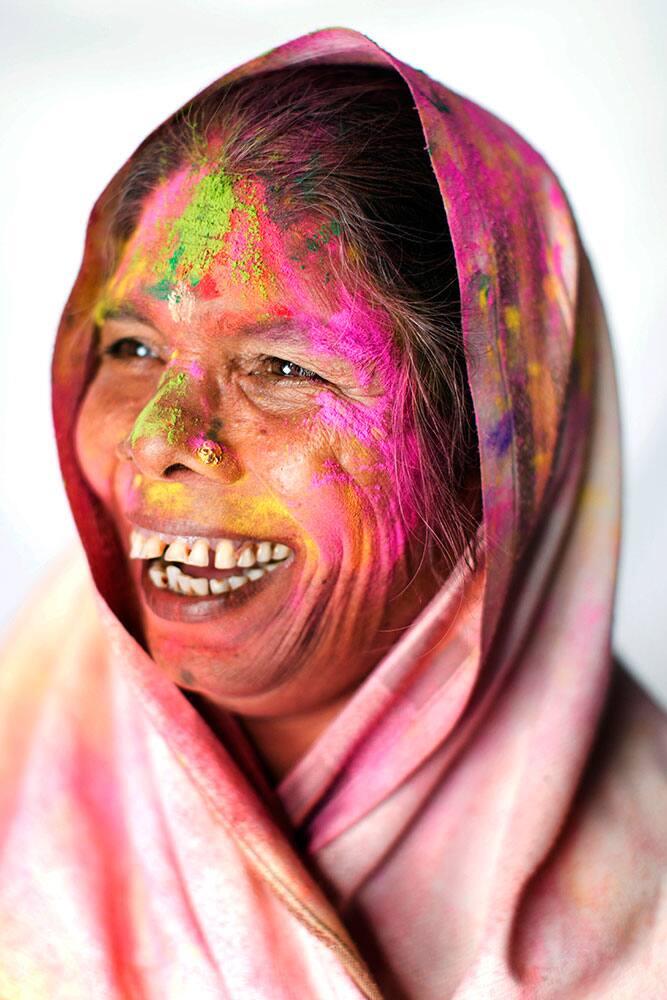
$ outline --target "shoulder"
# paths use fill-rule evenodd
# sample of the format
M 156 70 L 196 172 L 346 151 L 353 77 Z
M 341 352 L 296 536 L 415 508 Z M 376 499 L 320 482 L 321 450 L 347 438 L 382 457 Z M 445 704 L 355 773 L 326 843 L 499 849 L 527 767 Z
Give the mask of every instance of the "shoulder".
M 52 672 L 54 663 L 83 641 L 89 641 L 99 629 L 92 582 L 83 550 L 77 542 L 70 545 L 47 569 L 21 607 L 0 642 L 0 710 L 11 711 L 14 701 L 22 698 L 22 693 L 34 700 Z
M 627 836 L 642 834 L 644 838 L 638 846 L 667 862 L 667 713 L 621 663 L 617 662 L 605 711 L 589 765 L 590 775 L 584 775 L 584 789 L 588 779 L 598 791 L 617 823 Z
M 49 563 L 34 584 L 2 639 L 2 647 L 3 653 L 25 634 L 25 628 L 34 623 L 36 613 L 42 614 L 51 624 L 63 618 L 71 608 L 71 599 L 90 590 L 90 577 L 84 552 L 78 541 L 72 541 Z
M 650 994 L 667 972 L 667 898 L 667 714 L 622 665 L 617 662 L 600 725 L 572 807 L 555 845 L 525 890 L 517 925 L 517 956 L 519 969 L 538 971 L 541 982 L 559 982 L 559 990 L 536 995 L 623 998 Z

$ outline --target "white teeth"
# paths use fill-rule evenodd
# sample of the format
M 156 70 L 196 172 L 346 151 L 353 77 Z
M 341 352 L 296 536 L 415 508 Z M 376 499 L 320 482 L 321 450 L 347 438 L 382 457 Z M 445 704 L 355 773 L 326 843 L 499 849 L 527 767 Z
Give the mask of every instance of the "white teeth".
M 209 544 L 204 538 L 199 538 L 194 542 L 189 555 L 186 561 L 188 564 L 201 567 L 208 566 L 209 560 Z
M 152 535 L 144 541 L 141 555 L 143 559 L 149 559 L 156 558 L 161 556 L 167 544 L 157 535 Z
M 187 562 L 188 554 L 186 544 L 183 539 L 177 539 L 168 546 L 164 555 L 164 559 L 168 561 L 179 562 Z
M 255 559 L 254 546 L 250 546 L 243 549 L 236 561 L 237 567 L 246 568 L 253 566 L 255 563 Z
M 231 539 L 222 539 L 214 545 L 207 538 L 199 537 L 189 540 L 184 537 L 178 537 L 170 542 L 158 534 L 151 534 L 138 528 L 130 531 L 130 558 L 157 561 L 148 570 L 150 581 L 158 588 L 192 596 L 218 595 L 243 586 L 245 582 L 259 580 L 266 571 L 271 572 L 293 552 L 286 544 L 267 541 L 237 543 Z M 209 577 L 190 577 L 177 566 L 164 564 L 182 563 L 204 568 L 210 566 L 210 551 L 214 547 L 214 567 L 221 570 L 238 569 L 240 572 L 221 581 Z
M 257 547 L 257 562 L 262 563 L 269 562 L 271 558 L 271 543 L 267 541 L 262 541 Z
M 150 578 L 154 585 L 160 589 L 165 589 L 168 585 L 168 581 L 167 574 L 163 571 L 156 567 L 150 567 L 148 571 Z M 170 567 L 174 569 L 176 567 Z
M 217 569 L 230 569 L 235 567 L 236 563 L 233 544 L 231 540 L 226 539 L 219 542 L 216 547 L 214 564 Z
M 149 567 L 148 574 L 153 584 L 160 589 L 168 589 L 175 593 L 191 596 L 204 597 L 210 594 L 217 595 L 238 589 L 249 581 L 259 580 L 267 572 L 273 571 L 280 563 L 275 562 L 243 569 L 242 575 L 233 575 L 224 579 L 219 579 L 204 577 L 192 577 L 182 572 L 178 566 L 172 565 L 166 565 L 162 562 Z
M 137 558 L 141 558 L 141 554 L 143 549 L 143 537 L 139 531 L 132 530 L 130 537 L 130 541 L 131 545 L 130 550 L 130 558 L 136 559 Z

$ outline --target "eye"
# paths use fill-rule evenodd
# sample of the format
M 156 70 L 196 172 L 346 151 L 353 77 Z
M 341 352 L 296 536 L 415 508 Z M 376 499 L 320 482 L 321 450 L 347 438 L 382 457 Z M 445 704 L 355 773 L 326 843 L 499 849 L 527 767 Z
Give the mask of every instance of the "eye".
M 294 381 L 305 380 L 322 382 L 326 382 L 320 375 L 297 364 L 286 359 L 272 356 L 269 356 L 262 359 L 269 374 L 281 378 Z
M 104 354 L 120 359 L 143 358 L 149 357 L 156 358 L 157 354 L 147 345 L 138 339 L 130 337 L 123 337 L 109 345 L 105 350 Z

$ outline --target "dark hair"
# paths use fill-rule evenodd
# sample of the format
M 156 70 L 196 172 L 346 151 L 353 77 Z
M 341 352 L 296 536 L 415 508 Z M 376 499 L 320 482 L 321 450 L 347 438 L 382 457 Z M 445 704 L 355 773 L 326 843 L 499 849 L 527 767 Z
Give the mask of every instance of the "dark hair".
M 479 461 L 472 400 L 468 387 L 462 337 L 458 280 L 450 231 L 418 116 L 407 85 L 394 70 L 381 66 L 306 65 L 268 72 L 210 88 L 187 105 L 144 142 L 135 155 L 112 212 L 111 241 L 116 255 L 136 226 L 143 200 L 166 176 L 189 162 L 215 157 L 230 175 L 262 177 L 274 210 L 290 221 L 312 211 L 335 223 L 345 252 L 332 262 L 338 277 L 391 315 L 401 363 L 400 387 L 395 400 L 393 419 L 403 427 L 409 419 L 418 440 L 418 461 L 410 454 L 396 455 L 400 482 L 418 482 L 419 506 L 428 541 L 426 553 L 434 568 L 444 556 L 446 573 L 461 553 L 470 564 L 476 560 L 475 535 L 479 517 Z

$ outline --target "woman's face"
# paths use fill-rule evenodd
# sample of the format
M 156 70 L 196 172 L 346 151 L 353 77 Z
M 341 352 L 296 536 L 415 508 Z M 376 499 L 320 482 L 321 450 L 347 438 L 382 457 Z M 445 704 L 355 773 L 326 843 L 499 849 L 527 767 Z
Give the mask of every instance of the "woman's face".
M 99 364 L 78 418 L 77 452 L 88 482 L 106 506 L 123 540 L 150 654 L 174 681 L 231 710 L 258 715 L 285 715 L 325 706 L 354 688 L 436 589 L 427 569 L 419 564 L 418 515 L 409 502 L 411 484 L 398 481 L 394 462 L 401 449 L 414 453 L 415 441 L 409 430 L 392 433 L 390 403 L 398 388 L 399 371 L 388 318 L 344 287 L 333 274 L 331 256 L 343 252 L 336 222 L 307 217 L 288 227 L 269 215 L 260 179 L 233 180 L 217 167 L 209 165 L 182 169 L 147 198 L 136 229 L 99 304 Z

